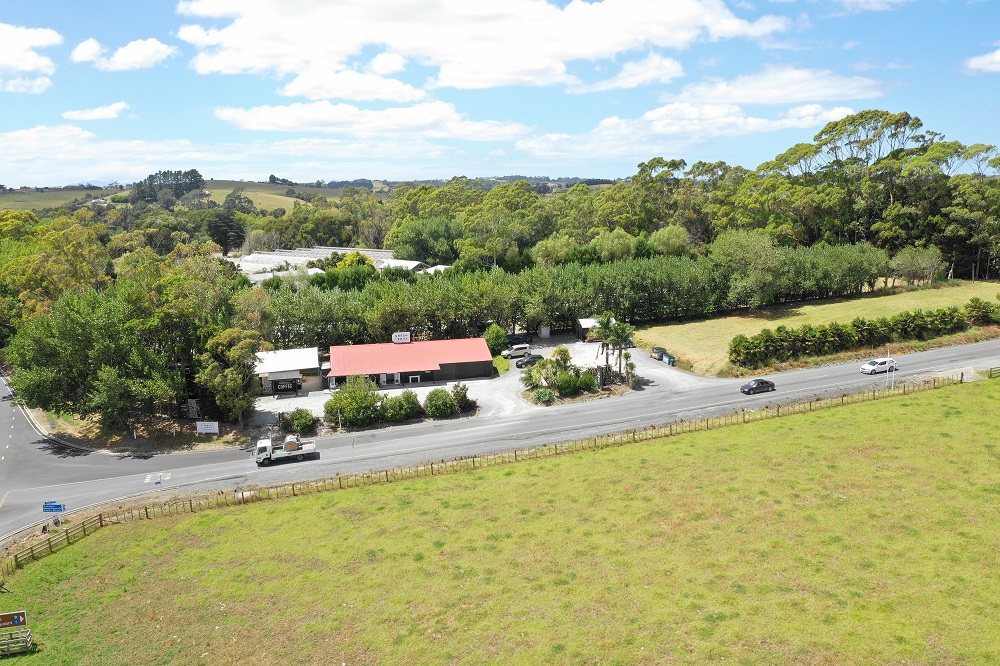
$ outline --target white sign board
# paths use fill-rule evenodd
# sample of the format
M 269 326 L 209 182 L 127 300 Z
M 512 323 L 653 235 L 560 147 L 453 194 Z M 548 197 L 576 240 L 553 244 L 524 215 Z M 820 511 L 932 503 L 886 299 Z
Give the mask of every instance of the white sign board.
M 218 422 L 208 421 L 198 421 L 196 424 L 198 434 L 212 433 L 217 434 L 219 433 L 219 426 Z
M 396 332 L 392 334 L 392 342 L 397 344 L 402 343 L 407 343 L 411 342 L 410 332 Z

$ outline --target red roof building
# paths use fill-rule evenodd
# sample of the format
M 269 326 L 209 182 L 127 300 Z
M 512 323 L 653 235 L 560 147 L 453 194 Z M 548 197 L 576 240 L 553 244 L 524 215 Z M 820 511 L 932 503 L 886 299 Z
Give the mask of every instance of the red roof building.
M 483 337 L 463 339 L 357 345 L 330 346 L 330 371 L 327 375 L 335 381 L 342 381 L 352 375 L 365 375 L 373 377 L 379 384 L 409 384 L 456 380 L 492 376 L 492 356 Z

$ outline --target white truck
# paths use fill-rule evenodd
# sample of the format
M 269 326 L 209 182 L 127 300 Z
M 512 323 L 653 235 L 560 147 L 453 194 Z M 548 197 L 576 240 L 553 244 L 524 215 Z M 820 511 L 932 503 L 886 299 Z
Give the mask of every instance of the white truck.
M 288 434 L 282 443 L 274 444 L 271 438 L 259 439 L 256 445 L 255 458 L 257 466 L 268 466 L 273 461 L 288 459 L 302 460 L 308 456 L 313 456 L 317 454 L 315 441 L 311 440 L 301 440 L 297 434 Z

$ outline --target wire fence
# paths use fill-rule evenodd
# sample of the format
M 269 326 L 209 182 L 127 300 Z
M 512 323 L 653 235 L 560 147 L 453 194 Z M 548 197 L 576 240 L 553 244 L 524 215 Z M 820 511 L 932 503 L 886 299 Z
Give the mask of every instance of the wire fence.
M 29 546 L 0 557 L 0 584 L 18 568 L 47 556 L 107 526 L 255 503 L 260 501 L 383 484 L 454 473 L 589 450 L 599 449 L 782 417 L 884 399 L 964 383 L 963 373 L 957 376 L 934 378 L 911 384 L 904 383 L 884 388 L 874 388 L 866 392 L 768 406 L 755 410 L 742 409 L 734 413 L 687 420 L 680 420 L 661 425 L 568 442 L 444 460 L 299 483 L 215 493 L 144 505 L 110 508 L 84 518 L 81 522 L 64 529 L 26 537 L 35 541 Z M 1000 376 L 1000 367 L 989 371 L 991 377 Z

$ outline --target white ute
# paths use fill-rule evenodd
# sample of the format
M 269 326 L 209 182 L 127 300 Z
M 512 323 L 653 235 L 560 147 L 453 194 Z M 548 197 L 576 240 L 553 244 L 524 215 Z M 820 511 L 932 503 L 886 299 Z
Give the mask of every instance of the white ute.
M 268 466 L 273 461 L 293 458 L 300 461 L 306 457 L 316 455 L 316 443 L 312 440 L 300 440 L 299 435 L 291 434 L 286 436 L 284 442 L 275 445 L 270 438 L 260 439 L 256 445 L 255 459 L 258 466 Z

